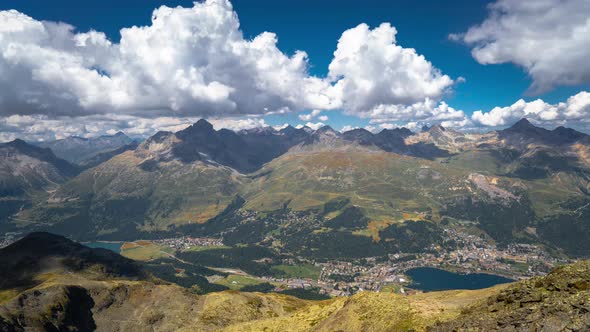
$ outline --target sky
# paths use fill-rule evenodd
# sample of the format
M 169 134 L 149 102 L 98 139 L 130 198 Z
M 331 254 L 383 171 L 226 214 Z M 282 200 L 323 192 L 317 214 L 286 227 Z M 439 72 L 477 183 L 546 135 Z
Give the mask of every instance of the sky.
M 373 131 L 402 126 L 415 130 L 425 125 L 440 124 L 462 130 L 484 131 L 506 127 L 523 117 L 547 128 L 563 125 L 590 133 L 590 39 L 590 4 L 587 0 L 485 1 L 392 0 L 332 1 L 208 0 L 204 1 L 106 0 L 72 1 L 3 0 L 0 4 L 0 141 L 7 141 L 18 137 L 30 140 L 52 140 L 74 135 L 89 137 L 123 131 L 133 136 L 148 136 L 159 130 L 179 130 L 200 118 L 206 118 L 219 128 L 242 129 L 258 126 L 306 125 L 315 128 L 325 124 L 340 130 L 362 127 Z

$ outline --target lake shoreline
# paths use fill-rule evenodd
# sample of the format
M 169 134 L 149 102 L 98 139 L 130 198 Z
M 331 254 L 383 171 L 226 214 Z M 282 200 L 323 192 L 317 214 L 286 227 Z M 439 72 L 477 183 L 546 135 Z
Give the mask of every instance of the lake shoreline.
M 516 280 L 493 274 L 483 273 L 456 273 L 443 269 L 431 267 L 418 267 L 407 270 L 405 274 L 410 278 L 411 283 L 408 287 L 414 289 L 427 292 L 433 291 L 456 290 L 464 290 L 462 289 L 473 290 L 487 288 L 502 284 L 515 282 Z

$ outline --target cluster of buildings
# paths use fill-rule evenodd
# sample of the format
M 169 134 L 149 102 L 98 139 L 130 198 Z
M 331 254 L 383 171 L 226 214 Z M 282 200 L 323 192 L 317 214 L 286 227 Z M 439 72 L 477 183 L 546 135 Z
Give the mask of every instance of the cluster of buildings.
M 179 238 L 174 238 L 155 240 L 151 242 L 161 246 L 166 246 L 172 248 L 176 250 L 184 250 L 189 249 L 196 246 L 208 247 L 213 246 L 222 246 L 223 244 L 222 239 L 216 238 L 201 237 L 197 238 L 189 237 L 177 237 Z
M 526 277 L 545 274 L 556 265 L 569 262 L 567 260 L 559 259 L 551 256 L 540 246 L 529 244 L 510 244 L 503 248 L 499 248 L 492 242 L 480 237 L 453 229 L 445 229 L 445 239 L 455 242 L 457 250 L 443 251 L 435 257 L 424 255 L 418 261 L 429 266 L 436 266 L 451 265 L 466 271 L 483 271 L 515 278 Z
M 320 293 L 336 296 L 347 296 L 363 290 L 382 291 L 394 289 L 402 293 L 408 293 L 404 289 L 411 282 L 405 274 L 407 270 L 419 267 L 430 267 L 441 268 L 462 273 L 490 273 L 516 279 L 538 275 L 543 275 L 559 264 L 567 263 L 567 260 L 553 257 L 543 250 L 540 246 L 528 244 L 511 244 L 503 248 L 498 248 L 493 242 L 481 237 L 466 233 L 453 229 L 445 229 L 445 237 L 456 244 L 456 249 L 450 250 L 439 247 L 425 253 L 403 254 L 390 254 L 387 260 L 372 258 L 367 258 L 348 261 L 308 262 L 322 268 L 318 280 L 300 279 L 272 280 L 285 283 L 291 288 L 305 288 L 312 287 L 320 289 Z M 306 261 L 303 257 L 297 261 Z

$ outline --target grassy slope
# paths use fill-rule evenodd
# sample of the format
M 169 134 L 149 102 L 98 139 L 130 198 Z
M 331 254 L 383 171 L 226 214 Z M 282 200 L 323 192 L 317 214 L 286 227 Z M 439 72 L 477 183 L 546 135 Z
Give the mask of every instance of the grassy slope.
M 581 330 L 588 327 L 584 320 L 590 317 L 585 307 L 590 299 L 590 263 L 586 261 L 556 269 L 549 276 L 481 290 L 469 291 L 460 290 L 417 294 L 407 296 L 388 293 L 362 292 L 353 296 L 322 301 L 307 301 L 279 294 L 243 293 L 231 291 L 197 295 L 175 285 L 103 277 L 88 270 L 77 273 L 48 273 L 37 276 L 39 284 L 13 299 L 5 299 L 0 305 L 0 322 L 25 322 L 33 327 L 48 321 L 54 322 L 60 318 L 62 310 L 76 305 L 84 307 L 87 303 L 71 302 L 81 300 L 63 297 L 73 287 L 82 287 L 87 296 L 92 296 L 91 317 L 101 332 L 117 328 L 121 331 L 195 331 L 408 331 L 423 331 L 433 328 L 438 331 L 461 329 L 482 330 L 482 324 L 491 328 L 516 326 L 523 329 L 561 326 Z M 54 313 L 46 316 L 46 310 Z
M 299 265 L 277 265 L 272 268 L 284 272 L 286 276 L 293 278 L 301 278 L 318 279 L 320 274 L 321 270 L 320 268 L 310 264 L 303 264 Z
M 495 292 L 495 289 L 476 291 L 460 291 L 426 294 L 408 297 L 392 294 L 365 292 L 349 298 L 340 298 L 323 301 L 308 301 L 281 294 L 243 293 L 232 291 L 195 295 L 176 285 L 155 284 L 151 282 L 116 279 L 105 280 L 87 273 L 67 274 L 53 273 L 38 276 L 42 283 L 11 300 L 5 299 L 0 306 L 0 318 L 11 321 L 18 312 L 25 312 L 26 320 L 30 324 L 50 319 L 43 315 L 43 308 L 54 305 L 61 291 L 70 287 L 83 287 L 93 298 L 92 316 L 100 332 L 117 327 L 122 331 L 139 331 L 155 329 L 161 331 L 215 331 L 221 329 L 228 331 L 332 331 L 336 330 L 351 331 L 404 331 L 411 327 L 418 331 L 437 320 L 446 320 L 457 317 L 461 307 Z M 23 308 L 17 306 L 23 295 L 29 298 L 37 296 L 32 294 L 47 294 L 53 297 L 40 298 L 41 308 L 29 306 Z
M 247 191 L 247 208 L 259 210 L 271 210 L 279 208 L 288 201 L 289 207 L 295 210 L 304 210 L 320 206 L 326 202 L 341 197 L 348 197 L 354 205 L 361 206 L 372 217 L 385 216 L 402 219 L 402 211 L 420 210 L 429 205 L 430 198 L 416 189 L 425 186 L 435 185 L 443 183 L 423 183 L 416 181 L 416 176 L 421 166 L 430 167 L 437 165 L 433 162 L 381 152 L 355 151 L 321 151 L 323 152 L 288 154 L 273 161 L 266 166 L 271 173 L 250 184 Z
M 228 287 L 233 290 L 238 290 L 246 286 L 250 286 L 257 285 L 263 283 L 260 280 L 247 277 L 238 275 L 230 275 L 225 278 L 219 280 L 214 283 Z
M 477 173 L 496 178 L 509 190 L 515 191 L 510 184 L 519 183 L 521 188 L 525 188 L 538 216 L 560 211 L 557 203 L 569 197 L 581 197 L 576 185 L 576 177 L 561 173 L 546 179 L 524 180 L 505 177 L 503 166 L 489 151 L 468 151 L 451 157 L 432 161 L 383 152 L 358 149 L 354 151 L 325 151 L 287 154 L 272 161 L 261 172 L 270 173 L 255 180 L 246 187 L 245 194 L 247 200 L 246 207 L 257 210 L 274 210 L 280 208 L 286 203 L 294 210 L 303 210 L 317 208 L 326 202 L 338 197 L 348 197 L 354 205 L 362 207 L 366 214 L 375 221 L 384 222 L 403 219 L 403 214 L 430 209 L 437 211 L 447 202 L 459 197 L 466 197 L 477 193 L 480 197 L 487 198 L 486 194 L 481 192 L 467 180 L 470 173 Z
M 427 327 L 437 321 L 444 321 L 457 317 L 464 306 L 484 298 L 496 292 L 497 288 L 476 291 L 453 291 L 423 294 L 412 296 L 407 296 L 385 293 L 362 292 L 349 298 L 342 298 L 312 303 L 292 315 L 239 324 L 228 327 L 223 331 L 406 331 L 410 329 L 417 331 L 424 331 Z
M 160 258 L 166 258 L 175 252 L 172 248 L 159 246 L 151 242 L 145 241 L 137 241 L 139 242 L 124 243 L 121 249 L 121 255 L 128 258 L 140 261 L 148 261 Z
M 171 224 L 183 224 L 191 222 L 204 222 L 221 212 L 233 198 L 243 178 L 236 175 L 226 168 L 211 167 L 201 163 L 185 164 L 178 162 L 161 162 L 157 169 L 149 171 L 139 167 L 143 160 L 135 155 L 132 150 L 85 172 L 62 186 L 50 199 L 48 203 L 32 210 L 27 217 L 44 222 L 57 223 L 66 219 L 79 220 L 90 219 L 91 224 L 97 225 L 94 230 L 100 234 L 114 232 L 121 223 L 137 224 L 139 228 L 144 230 L 161 229 Z

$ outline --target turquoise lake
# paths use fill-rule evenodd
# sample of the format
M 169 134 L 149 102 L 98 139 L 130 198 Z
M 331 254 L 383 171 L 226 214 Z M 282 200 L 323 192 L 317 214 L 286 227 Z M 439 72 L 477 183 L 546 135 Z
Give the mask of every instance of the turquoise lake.
M 91 242 L 87 243 L 83 243 L 83 246 L 84 245 L 91 248 L 101 248 L 110 250 L 117 253 L 120 253 L 121 245 L 122 247 L 123 242 Z

